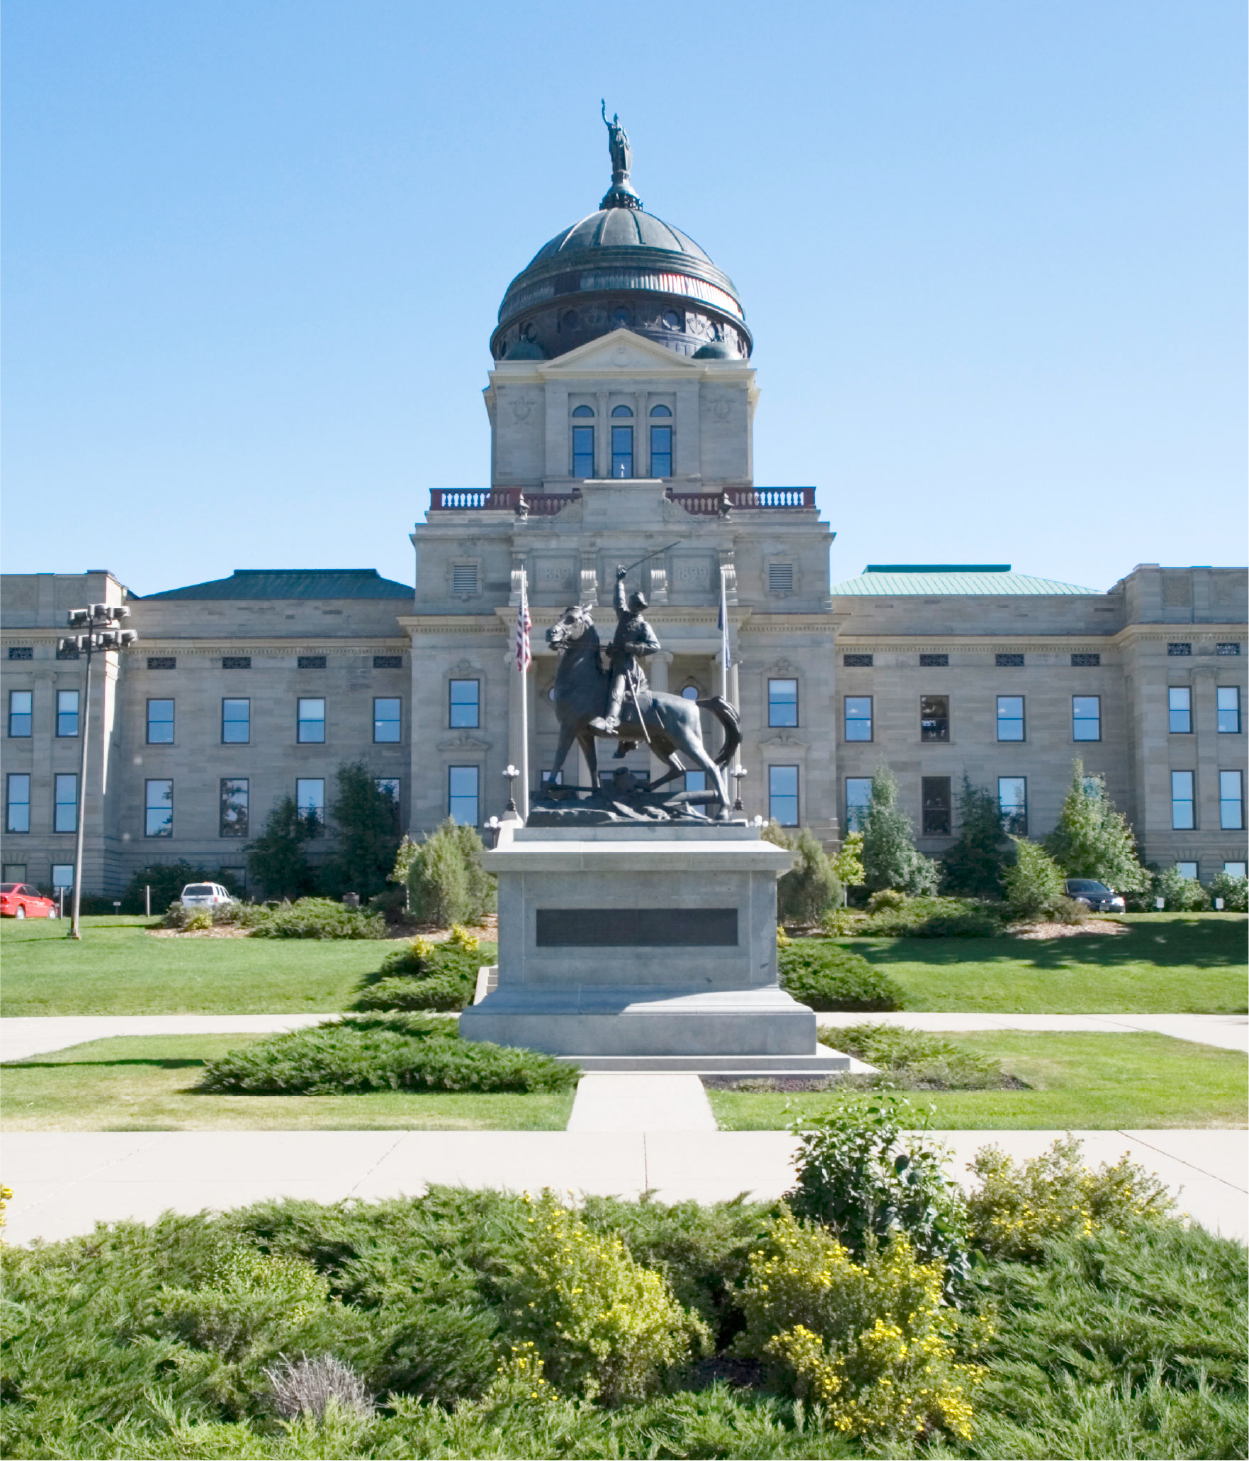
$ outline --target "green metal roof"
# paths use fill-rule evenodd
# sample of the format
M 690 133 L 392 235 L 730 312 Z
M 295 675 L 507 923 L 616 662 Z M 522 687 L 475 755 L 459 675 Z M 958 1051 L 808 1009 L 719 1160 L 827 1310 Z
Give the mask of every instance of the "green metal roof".
M 1010 571 L 1010 565 L 926 565 L 869 565 L 860 575 L 833 585 L 830 591 L 833 596 L 926 596 L 935 597 L 965 595 L 995 596 L 1040 595 L 1082 595 L 1101 594 L 1098 590 Z
M 146 600 L 311 599 L 412 598 L 412 586 L 380 577 L 376 569 L 344 569 L 340 570 L 235 570 L 231 577 L 142 596 Z

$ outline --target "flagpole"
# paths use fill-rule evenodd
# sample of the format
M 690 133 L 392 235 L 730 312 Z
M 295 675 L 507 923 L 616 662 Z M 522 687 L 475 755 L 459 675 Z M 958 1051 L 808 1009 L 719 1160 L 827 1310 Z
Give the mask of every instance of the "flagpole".
M 518 809 L 522 822 L 527 822 L 529 811 L 529 779 L 530 775 L 528 741 L 528 682 L 526 677 L 529 662 L 531 658 L 529 647 L 529 618 L 527 596 L 527 573 L 521 569 L 521 595 L 520 622 L 523 626 L 524 650 L 522 654 L 518 644 L 517 671 L 521 676 L 519 744 L 520 768 L 520 794 L 518 800 Z

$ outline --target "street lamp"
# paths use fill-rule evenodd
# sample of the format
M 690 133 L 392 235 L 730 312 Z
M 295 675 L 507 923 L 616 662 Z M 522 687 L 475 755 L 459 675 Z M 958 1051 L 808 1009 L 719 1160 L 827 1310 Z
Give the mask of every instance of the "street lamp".
M 137 641 L 137 632 L 120 628 L 121 623 L 131 614 L 129 608 L 98 603 L 87 608 L 70 610 L 67 617 L 70 629 L 81 631 L 58 640 L 58 654 L 73 651 L 86 654 L 86 664 L 80 734 L 80 757 L 77 794 L 73 898 L 71 926 L 66 937 L 80 941 L 80 910 L 91 697 L 92 654 L 122 650 Z
M 735 780 L 735 799 L 733 805 L 733 811 L 743 811 L 743 805 L 741 791 L 741 779 L 748 774 L 746 768 L 739 765 L 732 767 L 729 773 Z
M 522 772 L 514 765 L 510 763 L 504 769 L 502 774 L 509 784 L 509 798 L 506 809 L 507 812 L 518 813 L 514 797 L 514 781 Z

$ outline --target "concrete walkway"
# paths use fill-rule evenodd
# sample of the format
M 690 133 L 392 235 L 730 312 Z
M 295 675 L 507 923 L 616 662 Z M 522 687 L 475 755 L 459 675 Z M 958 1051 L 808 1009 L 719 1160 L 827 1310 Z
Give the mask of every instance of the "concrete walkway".
M 690 1073 L 610 1073 L 588 1073 L 581 1077 L 566 1130 L 570 1132 L 717 1132 L 718 1126 L 699 1075 Z
M 1153 1032 L 1183 1040 L 1249 1053 L 1249 1016 L 1225 1014 L 1065 1014 L 989 1013 L 897 1011 L 876 1013 L 820 1012 L 816 1019 L 822 1028 L 835 1028 L 867 1023 L 884 1023 L 900 1027 L 933 1032 L 970 1032 L 1003 1030 L 1108 1033 Z
M 536 1191 L 542 1188 L 633 1197 L 650 1188 L 664 1201 L 729 1199 L 744 1191 L 760 1199 L 775 1199 L 792 1186 L 794 1138 L 784 1132 L 604 1131 L 600 1129 L 559 1132 L 316 1132 L 10 1133 L 4 1138 L 3 1179 L 14 1191 L 5 1238 L 15 1244 L 87 1233 L 97 1221 L 152 1220 L 167 1208 L 186 1213 L 239 1206 L 270 1198 L 295 1197 L 323 1202 L 419 1195 L 430 1182 Z M 1249 1234 L 1245 1132 L 1232 1130 L 1078 1131 L 1089 1164 L 1116 1160 L 1126 1152 L 1180 1193 L 1180 1206 L 1210 1229 L 1244 1240 Z M 966 1164 L 981 1145 L 996 1144 L 1020 1159 L 1038 1155 L 1060 1132 L 959 1131 L 937 1134 L 952 1148 L 952 1174 L 964 1179 Z

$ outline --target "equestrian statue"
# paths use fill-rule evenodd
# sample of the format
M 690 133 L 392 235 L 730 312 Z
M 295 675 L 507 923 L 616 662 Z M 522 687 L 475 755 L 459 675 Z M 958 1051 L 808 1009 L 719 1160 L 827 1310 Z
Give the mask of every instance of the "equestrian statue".
M 619 739 L 618 758 L 644 740 L 670 771 L 640 790 L 650 792 L 694 768 L 706 772 L 709 789 L 723 808 L 730 804 L 723 771 L 742 742 L 737 711 L 719 695 L 694 700 L 651 690 L 639 660 L 661 649 L 653 629 L 643 616 L 647 603 L 641 592 L 626 598 L 624 568 L 618 568 L 615 595 L 617 629 L 607 654 L 608 669 L 600 663 L 601 646 L 590 608 L 574 604 L 546 634 L 548 644 L 559 657 L 552 699 L 561 732 L 548 784 L 553 787 L 575 740 L 585 756 L 592 788 L 598 784 L 596 737 Z M 725 741 L 714 759 L 703 745 L 700 710 L 709 710 L 724 727 Z

